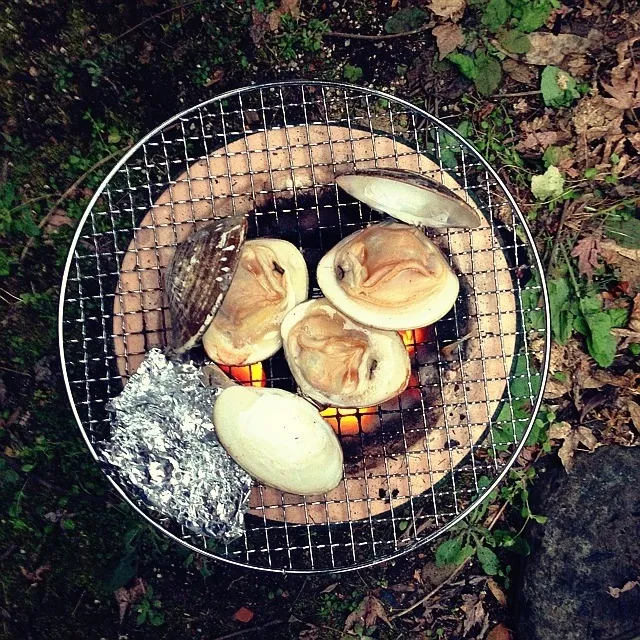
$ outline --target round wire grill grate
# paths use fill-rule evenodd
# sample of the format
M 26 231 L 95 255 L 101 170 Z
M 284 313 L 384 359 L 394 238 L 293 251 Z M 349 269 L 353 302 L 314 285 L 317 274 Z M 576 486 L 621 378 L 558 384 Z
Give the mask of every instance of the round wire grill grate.
M 222 95 L 177 115 L 141 140 L 113 169 L 93 198 L 76 234 L 66 267 L 60 306 L 60 346 L 68 392 L 85 441 L 120 495 L 163 533 L 202 554 L 249 567 L 289 572 L 336 571 L 366 566 L 398 556 L 432 540 L 468 514 L 506 474 L 526 440 L 539 407 L 549 359 L 549 310 L 540 260 L 523 217 L 494 169 L 451 128 L 422 110 L 386 94 L 342 84 L 298 81 L 245 88 Z M 294 497 L 260 485 L 253 488 L 245 536 L 227 547 L 195 535 L 142 504 L 100 457 L 100 443 L 109 438 L 108 400 L 118 394 L 150 348 L 165 345 L 170 322 L 162 292 L 162 274 L 178 243 L 202 224 L 230 213 L 248 216 L 249 237 L 281 237 L 298 245 L 309 264 L 313 297 L 321 295 L 312 274 L 320 258 L 335 242 L 382 217 L 335 188 L 335 175 L 343 170 L 375 166 L 400 167 L 422 172 L 446 184 L 479 209 L 484 223 L 476 230 L 427 231 L 448 256 L 461 282 L 461 293 L 453 310 L 433 327 L 403 333 L 414 371 L 408 390 L 383 406 L 337 411 L 327 416 L 341 436 L 346 455 L 345 482 L 327 496 Z M 247 383 L 296 390 L 282 354 L 259 365 L 230 372 Z

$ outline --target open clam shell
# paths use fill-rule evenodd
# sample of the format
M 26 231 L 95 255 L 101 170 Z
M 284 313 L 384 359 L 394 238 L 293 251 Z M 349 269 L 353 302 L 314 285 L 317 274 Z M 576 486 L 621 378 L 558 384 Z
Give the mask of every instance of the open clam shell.
M 474 228 L 480 226 L 481 222 L 478 212 L 446 186 L 420 173 L 397 168 L 370 168 L 352 171 L 336 177 L 336 183 L 349 194 L 373 209 L 380 211 L 406 223 L 421 227 L 443 228 L 448 227 Z
M 177 248 L 165 274 L 165 288 L 172 322 L 171 347 L 176 354 L 184 353 L 195 346 L 207 329 L 220 306 L 229 288 L 238 264 L 247 229 L 246 219 L 239 217 L 227 217 L 211 224 L 191 235 Z

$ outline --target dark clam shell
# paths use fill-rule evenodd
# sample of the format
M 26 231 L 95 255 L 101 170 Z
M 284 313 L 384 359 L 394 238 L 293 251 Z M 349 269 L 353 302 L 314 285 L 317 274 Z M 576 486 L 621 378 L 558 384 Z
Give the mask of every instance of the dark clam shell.
M 178 246 L 165 274 L 165 286 L 172 323 L 171 348 L 177 354 L 184 353 L 196 345 L 208 327 L 223 301 L 237 268 L 247 229 L 246 218 L 230 216 L 216 221 L 194 233 Z
M 336 183 L 349 194 L 372 208 L 387 214 L 403 222 L 421 227 L 444 228 L 448 227 L 473 228 L 480 226 L 481 222 L 478 212 L 449 188 L 425 175 L 404 169 L 380 167 L 354 170 L 342 174 L 336 177 Z

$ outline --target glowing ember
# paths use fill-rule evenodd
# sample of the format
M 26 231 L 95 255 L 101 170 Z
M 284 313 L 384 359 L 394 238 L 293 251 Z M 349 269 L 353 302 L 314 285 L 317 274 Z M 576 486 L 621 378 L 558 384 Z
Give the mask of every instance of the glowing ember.
M 266 385 L 266 375 L 263 367 L 261 363 L 257 363 L 252 365 L 237 367 L 239 366 L 233 366 L 219 365 L 221 370 L 229 374 L 232 378 L 246 386 L 265 387 Z
M 360 433 L 368 434 L 374 432 L 380 426 L 380 420 L 378 414 L 378 407 L 372 407 L 348 409 L 329 407 L 320 413 L 340 436 L 354 436 Z M 237 381 L 247 386 L 265 387 L 267 382 L 266 374 L 261 363 L 241 367 L 220 365 L 221 369 Z M 415 355 L 416 346 L 427 341 L 429 334 L 429 328 L 422 328 L 399 332 L 411 358 Z M 414 388 L 418 387 L 418 378 L 416 373 L 412 371 L 409 386 Z

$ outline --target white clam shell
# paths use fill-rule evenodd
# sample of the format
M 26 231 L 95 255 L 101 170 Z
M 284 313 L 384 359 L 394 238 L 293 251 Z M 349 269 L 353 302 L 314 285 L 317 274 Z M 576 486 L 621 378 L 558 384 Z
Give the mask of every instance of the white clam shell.
M 326 299 L 316 299 L 300 304 L 287 314 L 281 328 L 286 359 L 302 394 L 323 405 L 347 408 L 365 407 L 378 405 L 400 394 L 407 386 L 411 371 L 409 356 L 401 337 L 397 332 L 378 330 L 356 323 L 333 307 Z
M 317 269 L 317 278 L 319 286 L 325 296 L 337 309 L 357 322 L 372 327 L 389 330 L 408 330 L 427 326 L 439 320 L 453 307 L 459 293 L 459 281 L 440 249 L 417 228 L 397 222 L 386 222 L 370 226 L 346 237 L 322 257 Z
M 213 421 L 217 437 L 232 458 L 254 478 L 267 485 L 286 492 L 301 495 L 325 494 L 337 486 L 343 477 L 343 452 L 332 427 L 324 420 L 312 404 L 300 397 L 280 389 L 231 386 L 222 391 L 214 404 Z
M 477 228 L 481 223 L 479 212 L 444 185 L 422 174 L 401 169 L 387 168 L 369 168 L 342 174 L 336 178 L 336 183 L 348 193 L 370 207 L 406 223 L 421 227 L 443 228 L 451 227 Z
M 299 303 L 307 299 L 309 283 L 308 271 L 303 256 L 293 244 L 281 239 L 257 239 L 245 242 L 236 272 L 221 306 L 203 338 L 203 346 L 208 356 L 214 361 L 222 364 L 240 366 L 251 364 L 267 359 L 282 347 L 280 325 L 286 314 Z

